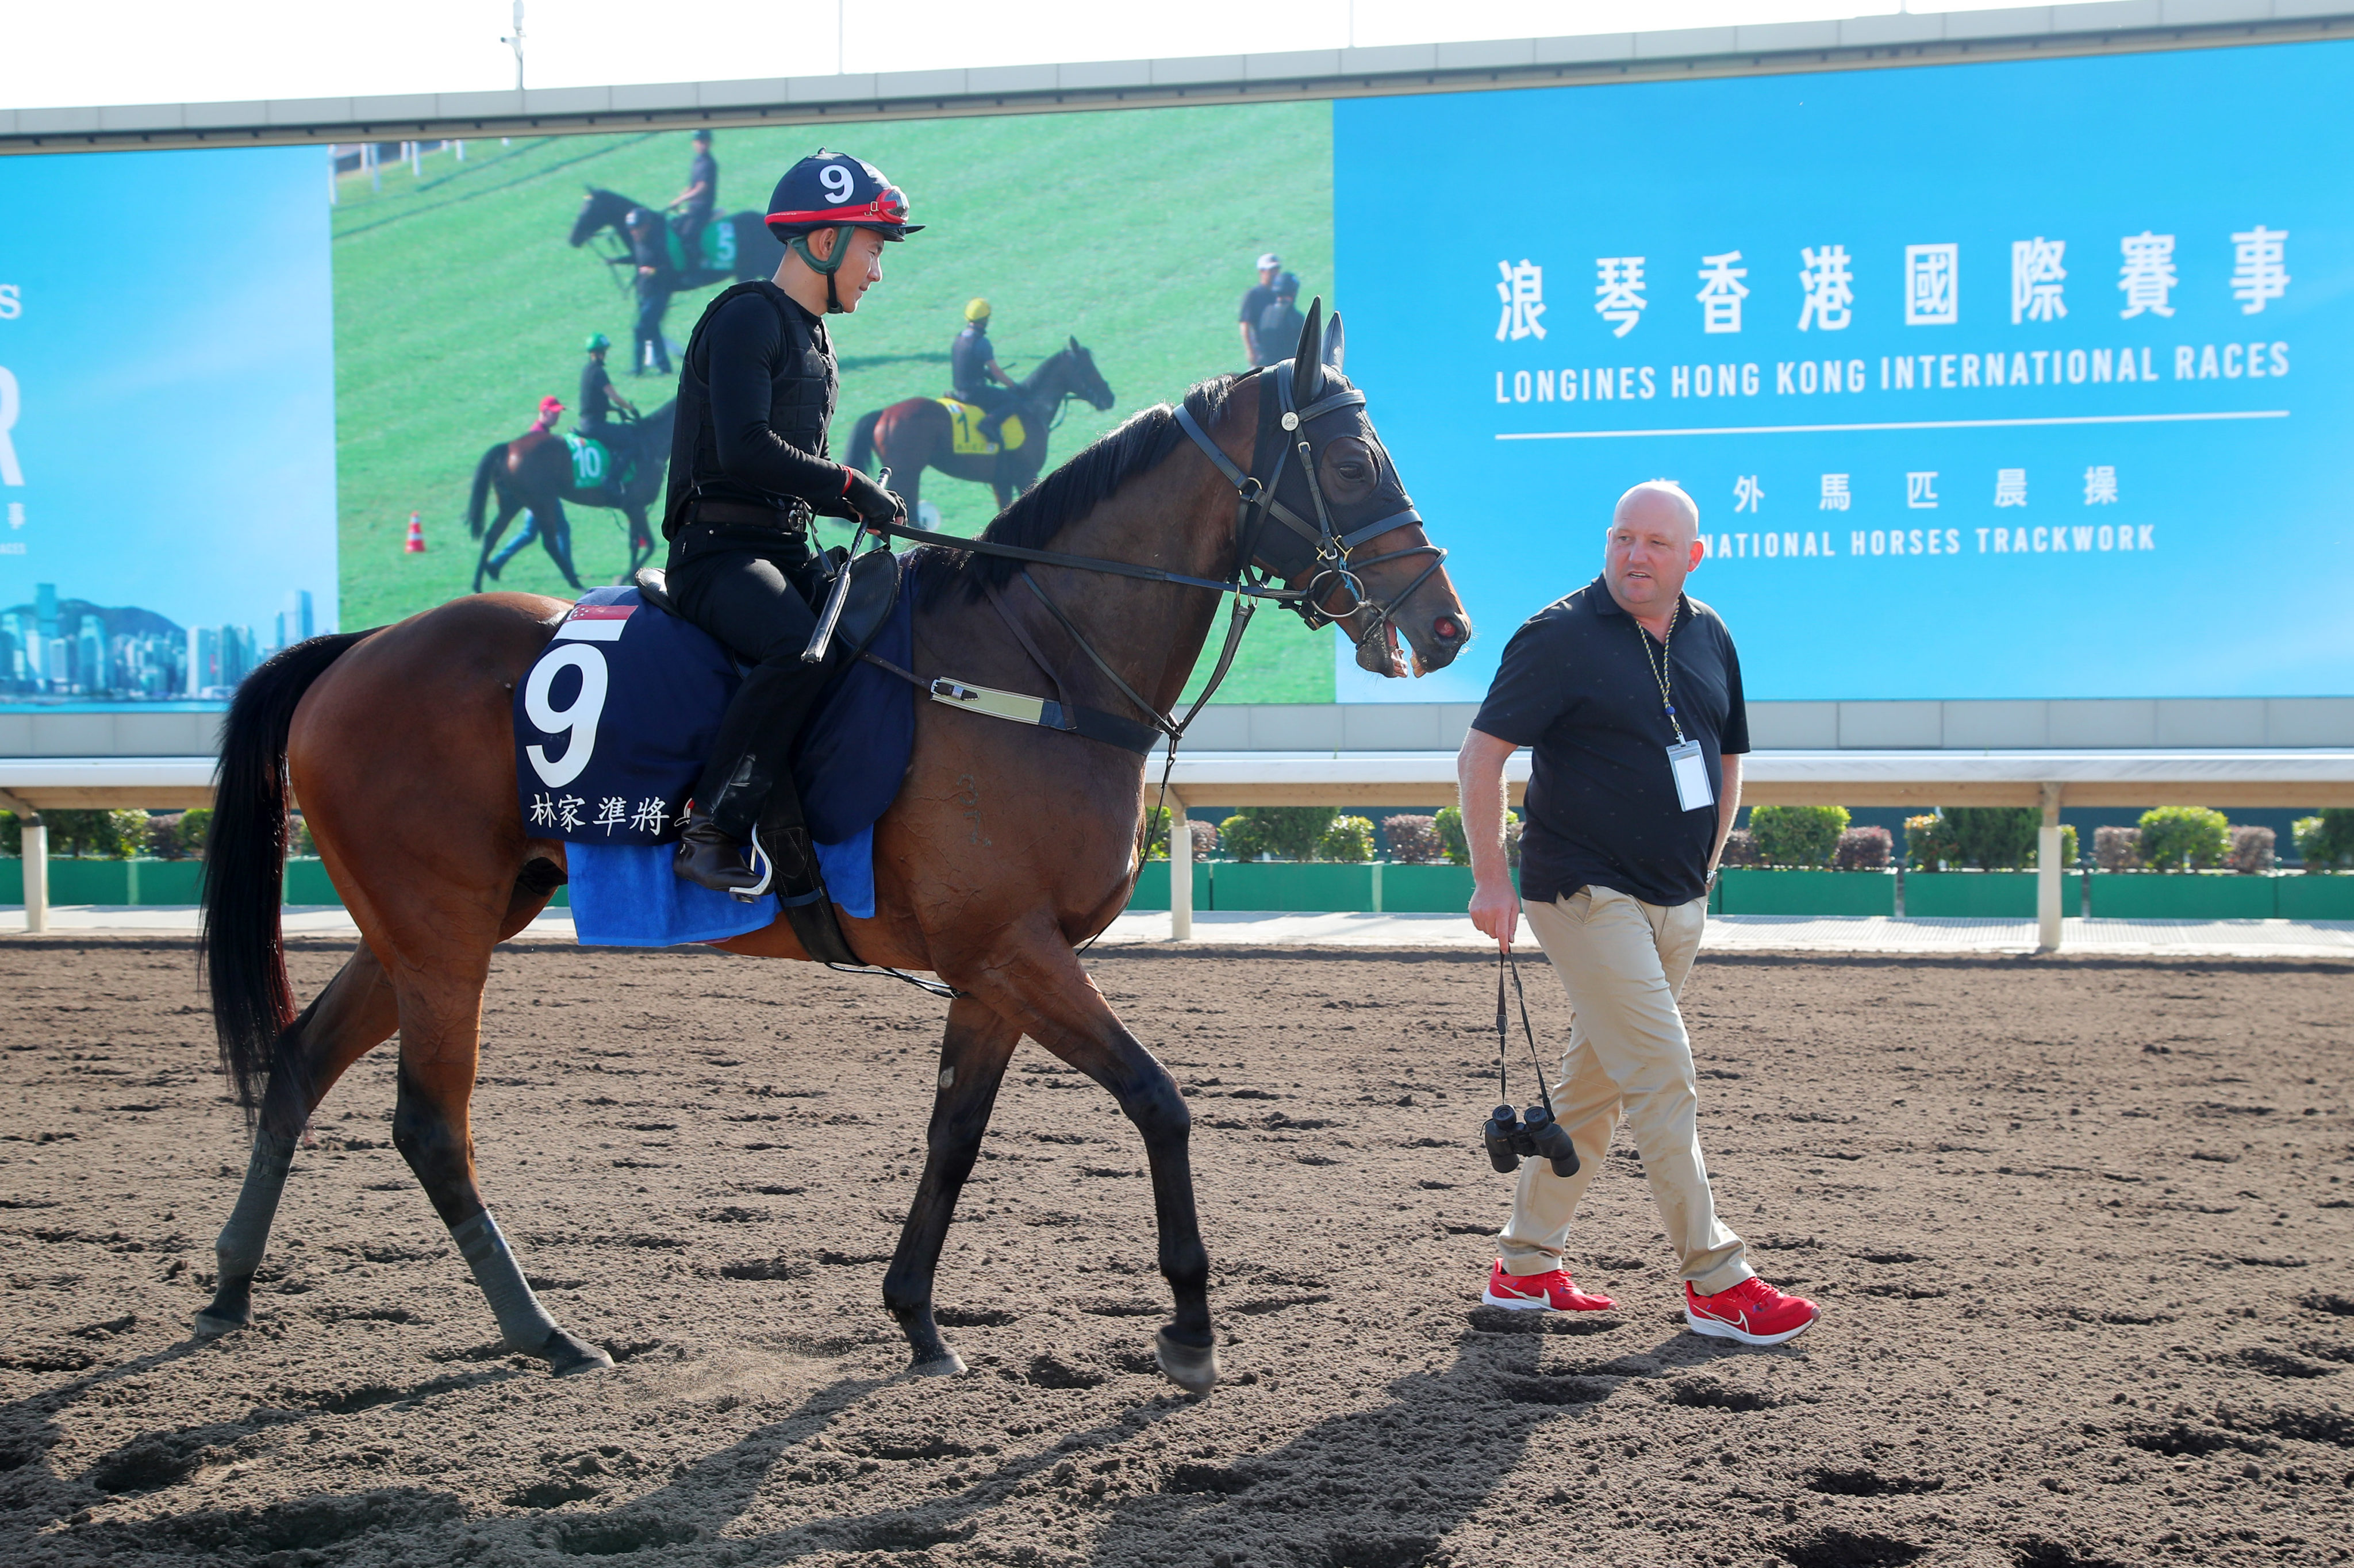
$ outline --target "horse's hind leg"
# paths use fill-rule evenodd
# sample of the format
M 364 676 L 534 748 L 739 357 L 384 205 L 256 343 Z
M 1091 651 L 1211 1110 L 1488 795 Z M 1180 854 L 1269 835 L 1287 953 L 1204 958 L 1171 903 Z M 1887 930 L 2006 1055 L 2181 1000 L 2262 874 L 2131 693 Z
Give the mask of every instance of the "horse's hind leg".
M 975 1162 L 1001 1082 L 1021 1033 L 978 1000 L 960 997 L 949 1009 L 935 1104 L 928 1131 L 928 1160 L 883 1289 L 886 1305 L 908 1339 L 917 1373 L 949 1374 L 963 1372 L 965 1364 L 941 1339 L 933 1317 L 933 1290 L 938 1260 L 957 1200 Z
M 1217 1382 L 1218 1365 L 1206 1297 L 1208 1264 L 1199 1228 L 1189 1156 L 1190 1111 L 1169 1073 L 1121 1024 L 1058 931 L 1014 935 L 1019 948 L 970 966 L 970 988 L 1038 1043 L 1108 1089 L 1142 1136 L 1154 1191 L 1161 1269 L 1173 1291 L 1175 1314 L 1156 1337 L 1156 1357 L 1164 1372 L 1188 1393 L 1206 1395 Z
M 398 1022 L 393 991 L 373 951 L 362 946 L 282 1036 L 274 1055 L 246 1178 L 235 1206 L 217 1242 L 217 1274 L 215 1298 L 196 1315 L 196 1335 L 208 1339 L 249 1325 L 252 1320 L 250 1287 L 265 1249 L 299 1136 L 313 1111 L 350 1065 L 389 1036 Z
M 469 956 L 449 942 L 420 962 L 405 963 L 398 985 L 401 1044 L 394 1139 L 461 1253 L 488 1300 L 505 1340 L 514 1349 L 549 1361 L 557 1376 L 612 1365 L 610 1356 L 558 1328 L 538 1302 L 483 1200 L 476 1181 L 468 1110 L 478 1057 L 481 1003 L 488 969 L 489 944 Z

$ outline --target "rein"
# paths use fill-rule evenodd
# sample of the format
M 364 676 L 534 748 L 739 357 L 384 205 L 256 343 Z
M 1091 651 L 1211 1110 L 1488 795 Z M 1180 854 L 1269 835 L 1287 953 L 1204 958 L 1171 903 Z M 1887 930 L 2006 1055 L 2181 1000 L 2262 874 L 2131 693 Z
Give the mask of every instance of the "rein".
M 1280 603 L 1299 613 L 1310 630 L 1341 622 L 1369 605 L 1374 612 L 1352 645 L 1361 649 L 1383 633 L 1399 607 L 1442 567 L 1447 551 L 1427 543 L 1357 560 L 1352 554 L 1360 546 L 1394 529 L 1422 522 L 1412 505 L 1346 532 L 1336 529 L 1316 471 L 1315 450 L 1303 428 L 1329 414 L 1367 404 L 1364 393 L 1352 389 L 1333 394 L 1300 409 L 1293 407 L 1292 363 L 1255 371 L 1275 396 L 1263 398 L 1250 472 L 1235 465 L 1181 401 L 1172 411 L 1179 426 L 1235 488 L 1237 502 L 1236 559 L 1230 577 L 1209 578 L 1126 562 L 952 535 L 896 522 L 867 524 L 877 535 L 1025 563 L 1020 577 L 1087 657 L 1170 742 L 1172 763 L 1183 734 L 1226 677 L 1257 600 Z M 1034 563 L 1203 589 L 1235 597 L 1228 631 L 1209 683 L 1181 720 L 1162 713 L 1128 684 L 1025 568 Z M 1421 555 L 1432 557 L 1426 567 L 1390 600 L 1369 600 L 1357 573 L 1363 568 Z M 1295 564 L 1259 565 L 1272 522 L 1282 524 L 1311 555 L 1291 551 Z M 1312 524 L 1275 494 L 1296 455 L 1315 517 Z M 1350 603 L 1336 613 L 1322 603 L 1337 588 L 1347 590 Z M 1310 575 L 1305 588 L 1278 586 L 1277 573 Z M 1016 625 L 1014 633 L 1034 662 L 1054 674 Z M 938 700 L 957 702 L 934 682 L 929 689 Z M 991 596 L 1001 618 L 1014 625 L 1002 600 Z M 961 691 L 989 693 L 965 684 Z

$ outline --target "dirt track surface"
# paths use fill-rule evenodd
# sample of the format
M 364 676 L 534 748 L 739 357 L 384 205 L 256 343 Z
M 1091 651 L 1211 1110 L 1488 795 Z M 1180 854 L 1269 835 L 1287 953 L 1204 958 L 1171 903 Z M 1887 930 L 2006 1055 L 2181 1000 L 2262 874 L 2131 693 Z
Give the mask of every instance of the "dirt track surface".
M 1703 959 L 1686 998 L 1705 1075 L 1702 1129 L 1724 1213 L 1769 1278 L 1824 1300 L 1826 1319 L 1785 1348 L 1755 1351 L 1687 1334 L 1639 1167 L 1622 1148 L 1591 1193 L 1577 1277 L 1620 1298 L 1617 1313 L 1553 1326 L 1472 1306 L 1507 1193 L 1474 1141 L 1493 1095 L 1492 975 L 1474 956 L 1367 953 L 1102 956 L 1097 982 L 1188 1088 L 1227 1384 L 1195 1404 L 1151 1372 L 1149 1338 L 1164 1313 L 1140 1144 L 1106 1096 L 1025 1044 L 944 1259 L 940 1317 L 973 1370 L 960 1380 L 911 1380 L 879 1287 L 919 1159 L 942 1004 L 889 983 L 720 956 L 506 949 L 494 971 L 475 1123 L 486 1192 L 553 1313 L 621 1360 L 614 1372 L 560 1381 L 498 1349 L 487 1309 L 388 1140 L 391 1053 L 365 1061 L 325 1104 L 281 1208 L 252 1330 L 201 1345 L 186 1338 L 245 1158 L 185 944 L 8 942 L 0 959 L 0 1563 L 264 1563 L 1054 1564 L 1387 1568 L 1426 1563 L 2226 1564 L 2346 1561 L 2354 1505 L 2354 1280 L 2346 1268 L 2354 1160 L 2345 1077 L 2354 970 L 2324 964 Z M 292 960 L 301 995 L 325 980 L 341 954 L 313 947 Z M 1558 986 L 1530 972 L 1541 1028 L 1566 1022 Z

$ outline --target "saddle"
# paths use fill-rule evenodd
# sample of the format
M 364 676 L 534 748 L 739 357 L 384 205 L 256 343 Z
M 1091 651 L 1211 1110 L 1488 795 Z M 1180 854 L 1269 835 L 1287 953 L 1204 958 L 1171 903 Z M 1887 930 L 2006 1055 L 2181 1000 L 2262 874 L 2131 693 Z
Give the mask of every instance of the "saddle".
M 900 595 L 901 561 L 885 549 L 853 557 L 840 546 L 819 556 L 820 572 L 811 573 L 812 609 L 822 608 L 836 577 L 846 569 L 850 581 L 833 638 L 838 660 L 854 674 L 859 668 L 854 662 L 891 623 Z M 856 966 L 864 962 L 848 944 L 835 913 L 836 901 L 825 886 L 822 854 L 818 863 L 818 897 L 779 903 L 803 949 L 819 961 Z M 804 789 L 802 806 L 813 841 L 852 837 L 868 828 L 882 808 L 873 802 L 872 789 L 854 790 L 854 802 L 836 803 L 824 790 Z M 815 713 L 803 734 L 800 761 L 822 776 L 840 770 L 836 737 L 826 735 Z M 679 616 L 662 569 L 648 567 L 634 573 L 632 582 L 642 601 L 668 616 Z M 892 773 L 894 780 L 906 766 L 904 748 Z M 846 771 L 856 774 L 860 758 L 851 758 Z M 837 688 L 849 677 L 836 675 Z M 831 700 L 821 699 L 821 713 Z
M 1019 450 L 1026 444 L 1026 429 L 1020 413 L 1008 413 L 998 425 L 1002 442 L 989 440 L 979 433 L 978 426 L 989 412 L 978 406 L 946 396 L 935 399 L 949 412 L 951 422 L 951 451 L 958 456 L 984 456 Z
M 822 609 L 835 577 L 848 561 L 851 580 L 833 639 L 846 660 L 864 652 L 890 620 L 900 593 L 899 560 L 886 550 L 874 550 L 852 559 L 843 546 L 833 546 L 818 557 L 822 570 L 813 573 L 812 609 Z M 681 613 L 667 593 L 666 574 L 662 568 L 643 567 L 631 579 L 644 602 L 675 617 Z

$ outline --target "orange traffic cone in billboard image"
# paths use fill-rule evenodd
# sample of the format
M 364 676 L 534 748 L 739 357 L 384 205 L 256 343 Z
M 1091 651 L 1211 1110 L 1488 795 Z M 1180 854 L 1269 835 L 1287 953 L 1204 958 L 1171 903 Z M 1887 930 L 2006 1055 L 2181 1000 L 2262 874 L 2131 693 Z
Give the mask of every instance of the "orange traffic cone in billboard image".
M 427 547 L 423 534 L 420 514 L 413 510 L 408 520 L 404 553 L 414 554 L 425 554 Z

